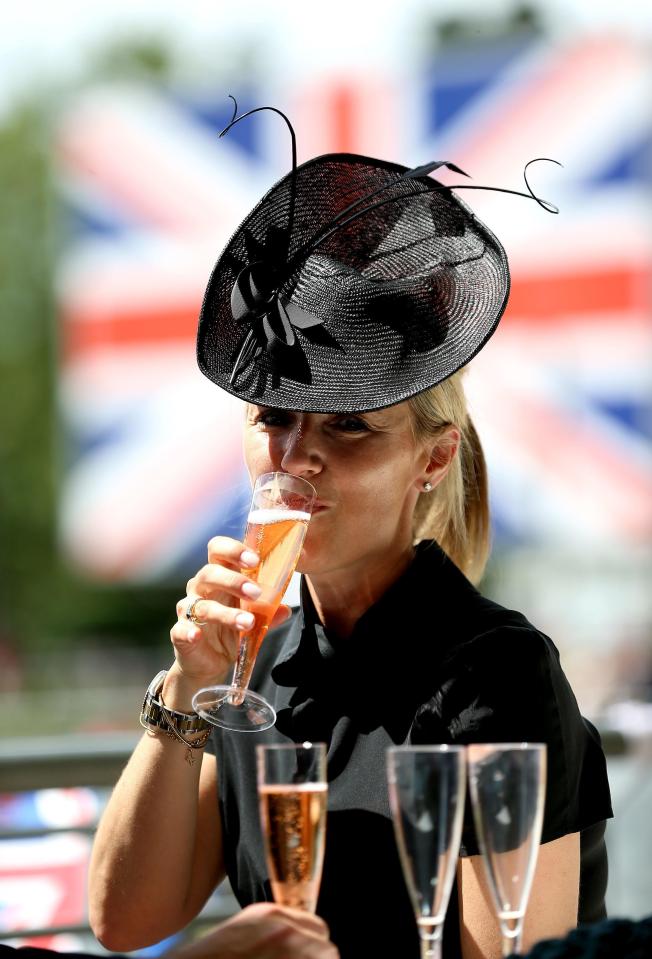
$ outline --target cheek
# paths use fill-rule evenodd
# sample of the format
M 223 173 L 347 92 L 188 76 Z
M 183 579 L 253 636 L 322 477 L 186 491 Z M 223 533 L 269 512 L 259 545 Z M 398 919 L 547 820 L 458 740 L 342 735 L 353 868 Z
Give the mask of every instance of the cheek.
M 413 449 L 404 447 L 399 440 L 385 448 L 374 451 L 374 455 L 367 458 L 364 463 L 358 464 L 360 468 L 358 472 L 360 483 L 367 491 L 374 490 L 380 496 L 400 496 L 416 475 L 416 456 Z
M 252 479 L 264 472 L 271 471 L 271 454 L 269 441 L 269 437 L 265 434 L 253 430 L 245 432 L 243 439 L 243 452 L 245 464 L 248 472 Z
M 348 508 L 366 516 L 376 517 L 374 521 L 381 521 L 384 516 L 394 514 L 397 509 L 401 509 L 414 483 L 416 472 L 414 452 L 410 450 L 403 450 L 398 442 L 394 449 L 381 450 L 376 454 L 359 458 L 353 457 L 342 463 L 338 471 L 341 491 L 345 494 L 343 498 Z

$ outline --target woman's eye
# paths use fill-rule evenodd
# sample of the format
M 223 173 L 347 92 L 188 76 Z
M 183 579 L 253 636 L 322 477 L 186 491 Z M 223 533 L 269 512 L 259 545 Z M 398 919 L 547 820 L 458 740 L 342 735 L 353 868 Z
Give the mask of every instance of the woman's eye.
M 267 410 L 259 412 L 255 418 L 255 424 L 270 428 L 284 426 L 289 423 L 289 418 L 288 414 L 282 411 L 272 410 Z
M 365 421 L 358 417 L 352 416 L 345 416 L 347 417 L 342 417 L 336 421 L 337 428 L 345 432 L 353 433 L 358 432 L 368 431 L 369 428 Z

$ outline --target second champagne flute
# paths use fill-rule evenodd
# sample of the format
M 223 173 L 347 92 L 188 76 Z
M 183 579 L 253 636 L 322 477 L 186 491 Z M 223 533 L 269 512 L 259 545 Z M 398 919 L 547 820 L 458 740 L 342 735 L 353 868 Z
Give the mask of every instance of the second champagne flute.
M 467 747 L 470 792 L 475 825 L 489 886 L 500 925 L 503 957 L 521 952 L 523 923 L 537 860 L 543 820 L 546 776 L 546 745 L 524 743 L 474 744 Z
M 278 903 L 315 912 L 320 885 L 324 853 L 327 804 L 326 747 L 324 743 L 262 745 L 257 747 L 258 790 L 261 822 L 273 896 Z
M 209 722 L 230 730 L 253 732 L 269 728 L 276 720 L 275 710 L 262 696 L 249 690 L 248 686 L 258 651 L 298 562 L 311 515 L 316 492 L 311 484 L 299 477 L 286 473 L 277 472 L 263 474 L 256 479 L 244 539 L 245 546 L 259 553 L 260 563 L 256 569 L 246 571 L 263 591 L 257 600 L 241 600 L 241 607 L 254 615 L 254 627 L 241 635 L 231 686 L 204 687 L 196 693 L 192 701 L 194 710 Z
M 415 913 L 420 938 L 422 959 L 440 959 L 443 926 L 459 854 L 465 797 L 466 771 L 464 747 L 449 745 L 391 747 L 387 753 L 387 770 L 390 804 L 403 872 Z

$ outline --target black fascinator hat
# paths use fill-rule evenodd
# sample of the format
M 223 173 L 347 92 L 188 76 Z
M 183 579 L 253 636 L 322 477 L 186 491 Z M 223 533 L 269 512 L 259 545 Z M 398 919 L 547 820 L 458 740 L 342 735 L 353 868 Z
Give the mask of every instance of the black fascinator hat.
M 258 203 L 232 236 L 211 274 L 201 310 L 197 347 L 199 368 L 213 382 L 239 398 L 256 404 L 314 412 L 367 411 L 397 403 L 446 379 L 471 360 L 494 332 L 507 303 L 510 279 L 506 253 L 494 235 L 452 191 L 427 174 L 443 166 L 466 176 L 455 164 L 436 162 L 412 170 L 383 160 L 348 154 L 324 154 L 297 167 L 294 132 L 287 118 L 276 109 L 262 107 L 280 114 L 291 130 L 293 167 Z M 554 213 L 557 209 L 534 196 L 527 183 L 529 196 Z M 249 114 L 234 118 L 225 131 Z

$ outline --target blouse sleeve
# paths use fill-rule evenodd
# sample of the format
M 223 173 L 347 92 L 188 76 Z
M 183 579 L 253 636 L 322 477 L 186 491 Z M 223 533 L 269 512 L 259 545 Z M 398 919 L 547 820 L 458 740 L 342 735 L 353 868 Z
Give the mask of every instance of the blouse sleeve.
M 548 842 L 567 834 L 579 831 L 612 816 L 605 760 L 597 731 L 581 716 L 573 693 L 560 665 L 558 651 L 548 638 L 531 627 L 507 626 L 485 633 L 457 647 L 443 663 L 436 694 L 419 708 L 411 728 L 409 742 L 416 744 L 445 742 L 462 745 L 486 742 L 542 742 L 547 744 L 547 783 L 542 842 Z M 479 852 L 468 801 L 460 855 L 475 855 Z

